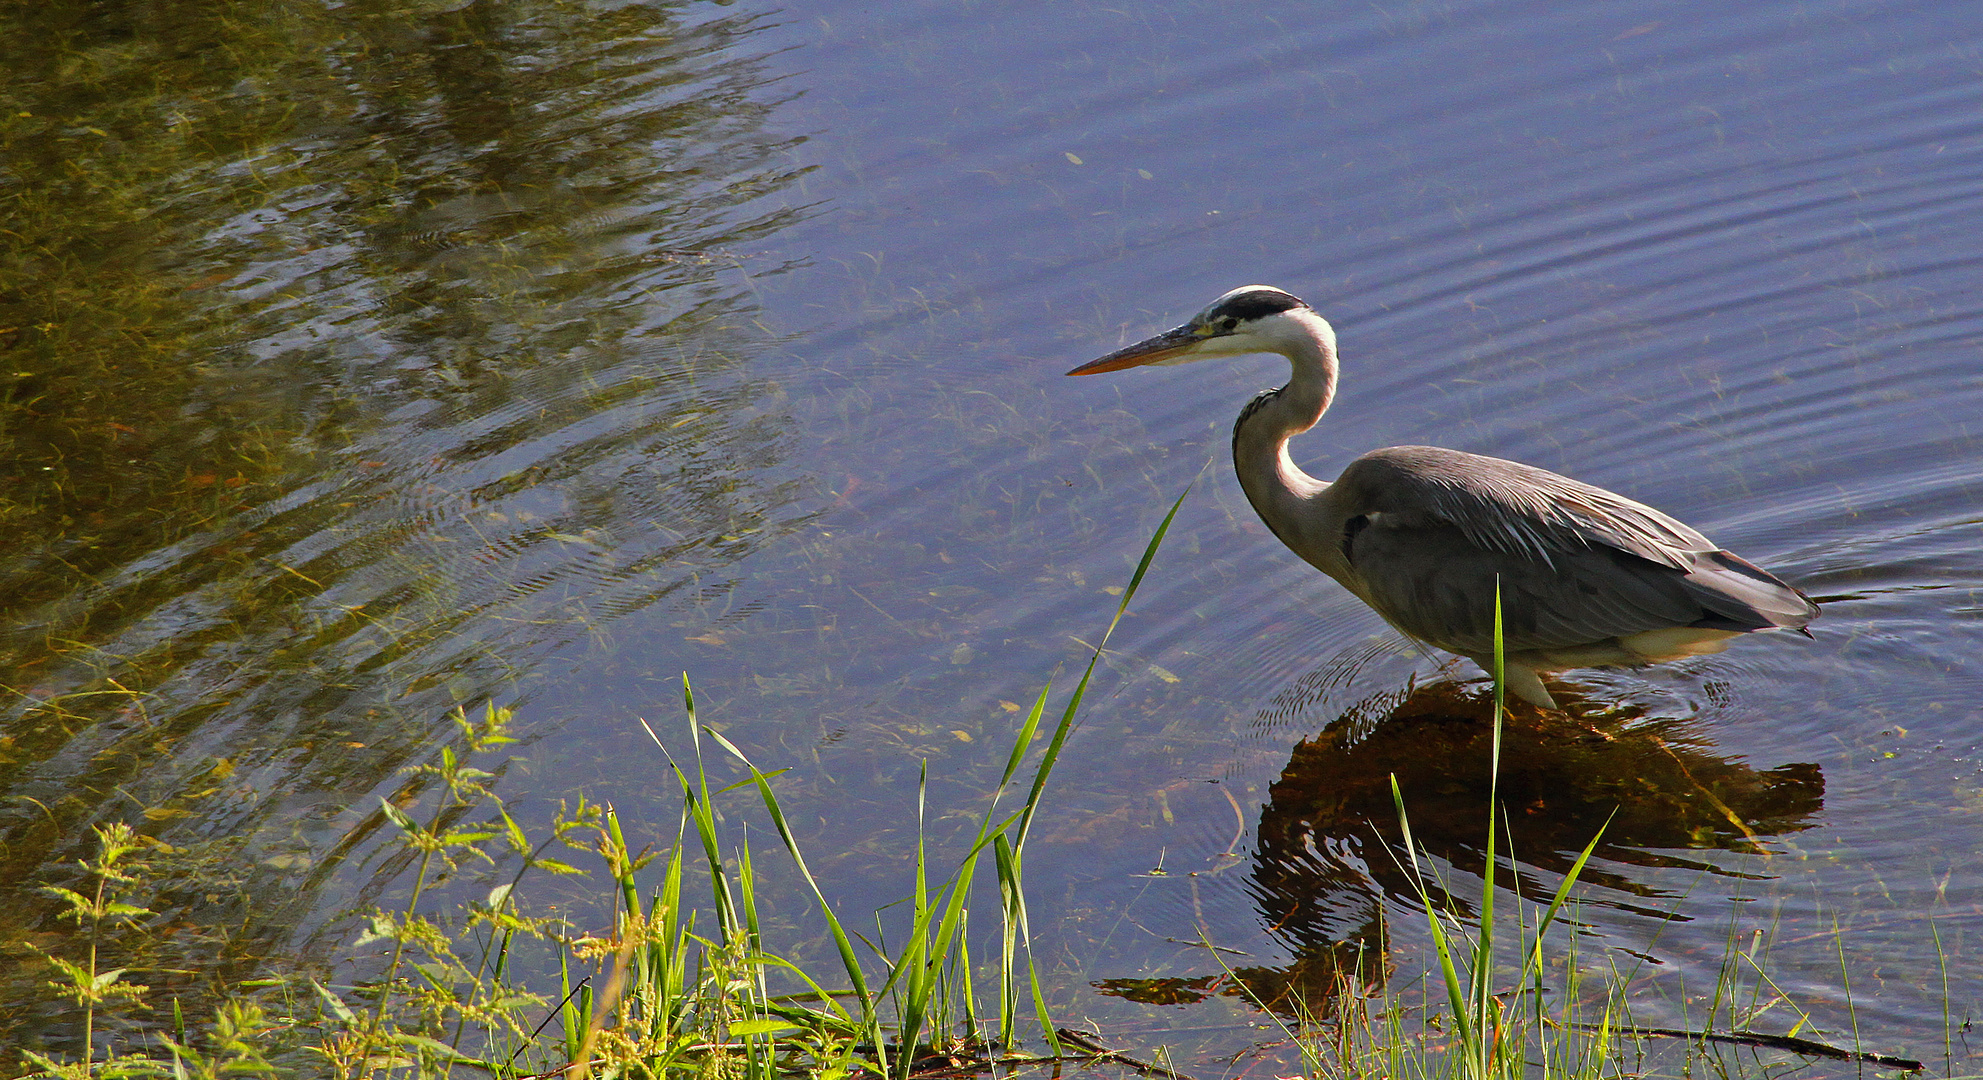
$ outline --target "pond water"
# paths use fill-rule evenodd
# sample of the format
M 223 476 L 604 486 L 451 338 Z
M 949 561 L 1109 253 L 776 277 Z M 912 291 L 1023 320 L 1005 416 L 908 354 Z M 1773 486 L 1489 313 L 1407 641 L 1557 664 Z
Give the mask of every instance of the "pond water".
M 1175 525 L 1104 659 L 1027 866 L 1057 1008 L 1205 1068 L 1264 1039 L 1201 934 L 1258 994 L 1322 986 L 1347 947 L 1410 927 L 1409 891 L 1388 860 L 1391 773 L 1421 814 L 1420 841 L 1461 873 L 1478 868 L 1487 710 L 1480 672 L 1415 652 L 1255 521 L 1225 458 L 1238 406 L 1286 372 L 1272 356 L 1068 380 L 1061 373 L 1252 281 L 1291 289 L 1336 323 L 1344 356 L 1342 396 L 1293 453 L 1318 476 L 1377 446 L 1427 442 L 1539 464 L 1666 509 L 1822 602 L 1814 638 L 1761 634 L 1717 656 L 1649 670 L 1575 672 L 1560 683 L 1607 735 L 1527 717 L 1510 728 L 1506 778 L 1524 891 L 1539 896 L 1617 806 L 1579 915 L 1586 952 L 1641 959 L 1649 985 L 1710 986 L 1730 942 L 1770 936 L 1772 975 L 1828 1038 L 1965 1066 L 1983 883 L 1983 323 L 1975 206 L 1983 171 L 1983 34 L 1966 8 L 1857 0 L 1726 6 L 1664 0 L 1359 4 L 510 3 L 16 6 L 0 36 L 1 376 L 0 653 L 0 946 L 13 961 L 70 940 L 37 886 L 73 883 L 97 822 L 129 820 L 186 863 L 153 904 L 178 928 L 146 961 L 163 987 L 248 977 L 265 957 L 333 951 L 348 911 L 392 892 L 375 806 L 453 735 L 453 704 L 511 704 L 527 738 L 497 789 L 532 824 L 578 793 L 615 803 L 642 837 L 668 836 L 677 809 L 663 759 L 636 718 L 679 734 L 684 672 L 708 722 L 771 768 L 830 893 L 857 912 L 904 895 L 919 765 L 930 762 L 932 806 L 974 809 L 1042 683 L 1070 686 L 1159 519 L 1189 487 Z M 24 962 L 0 980 L 0 1041 L 73 1050 L 81 1028 Z M 1649 999 L 1643 1020 L 1682 1020 L 1689 990 Z M 813 933 L 797 891 L 774 898 L 800 938 Z

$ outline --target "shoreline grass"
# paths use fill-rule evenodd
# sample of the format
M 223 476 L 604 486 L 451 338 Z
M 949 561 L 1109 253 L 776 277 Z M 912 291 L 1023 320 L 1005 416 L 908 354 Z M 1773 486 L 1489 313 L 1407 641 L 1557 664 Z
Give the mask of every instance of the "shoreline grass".
M 1185 497 L 1180 495 L 1150 541 L 1050 733 L 1043 731 L 1052 685 L 1044 686 L 1021 724 L 992 799 L 956 867 L 933 882 L 923 830 L 927 768 L 917 798 L 918 831 L 907 937 L 891 947 L 849 930 L 814 877 L 767 774 L 744 751 L 698 722 L 692 689 L 683 677 L 692 761 L 668 760 L 683 802 L 673 844 L 664 852 L 630 850 L 615 809 L 582 801 L 562 809 L 545 837 L 533 839 L 518 825 L 476 762 L 513 742 L 510 712 L 491 703 L 472 721 L 464 708 L 455 711 L 462 748 L 409 771 L 427 776 L 437 794 L 425 821 L 383 798 L 379 808 L 416 860 L 408 903 L 398 912 L 375 910 L 352 946 L 385 948 L 376 978 L 345 985 L 311 976 L 256 981 L 255 991 L 224 1002 L 210 1020 L 190 1021 L 174 1002 L 171 1034 L 152 1029 L 99 1057 L 94 1043 L 97 1010 L 115 1003 L 139 1006 L 149 989 L 87 964 L 47 957 L 65 980 L 48 984 L 84 1009 L 84 1054 L 74 1061 L 29 1051 L 30 1076 L 90 1078 L 276 1076 L 294 1071 L 342 1078 L 475 1074 L 508 1078 L 712 1073 L 749 1077 L 909 1076 L 935 1059 L 949 1067 L 1058 1058 L 1063 1052 L 1033 960 L 1022 874 L 1026 842 L 1085 693 Z M 751 788 L 828 926 L 846 982 L 832 988 L 765 946 L 749 835 L 727 838 L 712 807 L 719 795 Z M 602 861 L 614 910 L 605 935 L 588 935 L 564 919 L 524 913 L 517 893 L 530 874 L 580 876 L 587 871 L 552 854 L 584 851 Z M 51 889 L 95 935 L 106 924 L 133 922 L 151 913 L 119 898 L 143 871 L 125 831 L 101 830 L 96 896 Z M 994 986 L 984 993 L 968 949 L 968 925 L 980 862 L 990 855 L 992 905 L 1002 922 Z M 429 887 L 473 862 L 516 867 L 509 880 L 444 919 L 422 909 Z M 702 740 L 707 735 L 748 775 L 712 792 Z M 558 971 L 557 997 L 515 980 L 536 949 L 538 966 Z M 712 890 L 709 908 L 683 896 L 693 850 Z M 1016 810 L 999 806 L 1029 761 L 1033 770 Z M 1045 1059 L 1018 1053 L 1024 1031 L 1037 1025 Z M 659 881 L 644 887 L 638 875 L 660 860 Z
M 689 754 L 680 760 L 642 719 L 674 778 L 680 805 L 672 841 L 659 850 L 632 849 L 615 808 L 584 801 L 562 807 L 546 833 L 533 838 L 509 813 L 480 762 L 512 743 L 508 710 L 454 711 L 460 742 L 410 771 L 430 782 L 424 818 L 387 799 L 380 806 L 412 868 L 409 898 L 399 911 L 373 910 L 351 949 L 373 949 L 371 977 L 339 983 L 321 971 L 245 981 L 209 1017 L 191 1018 L 172 1000 L 170 1028 L 124 1024 L 99 1055 L 100 1020 L 121 1010 L 159 1009 L 125 969 L 99 970 L 96 940 L 152 914 L 132 899 L 145 874 L 143 851 L 124 826 L 101 827 L 91 890 L 47 889 L 87 933 L 91 948 L 82 961 L 48 956 L 53 992 L 81 1008 L 84 1055 L 68 1061 L 28 1050 L 33 1075 L 54 1078 L 388 1077 L 477 1076 L 522 1080 L 652 1077 L 814 1078 L 960 1076 L 1085 1060 L 1185 1080 L 1168 1066 L 1139 1062 L 1054 1026 L 1034 958 L 1022 873 L 1027 839 L 1100 660 L 1183 502 L 1181 495 L 1153 536 L 1050 732 L 1045 729 L 1052 686 L 1044 686 L 1017 729 L 1000 778 L 955 866 L 937 873 L 927 848 L 927 765 L 919 779 L 905 930 L 894 939 L 853 929 L 813 874 L 768 773 L 722 735 L 701 725 L 686 674 L 682 694 Z M 1486 852 L 1476 916 L 1468 913 L 1412 835 L 1406 793 L 1390 785 L 1435 964 L 1417 976 L 1421 1004 L 1408 1005 L 1390 978 L 1368 992 L 1346 973 L 1327 1016 L 1276 1017 L 1308 1077 L 1403 1080 L 1618 1080 L 1650 1074 L 1645 1039 L 1684 1036 L 1690 1048 L 1733 1043 L 1901 1068 L 1918 1064 L 1861 1052 L 1840 1050 L 1796 1038 L 1811 1018 L 1802 1012 L 1787 1036 L 1750 1036 L 1741 1029 L 1790 998 L 1732 936 L 1700 1031 L 1637 1027 L 1627 997 L 1635 973 L 1580 962 L 1575 941 L 1552 957 L 1543 945 L 1603 834 L 1593 836 L 1544 905 L 1513 892 L 1510 912 L 1496 914 L 1499 860 L 1518 866 L 1506 814 L 1497 801 L 1503 695 L 1497 652 Z M 771 950 L 759 901 L 761 853 L 715 809 L 733 792 L 754 795 L 829 936 L 839 967 L 829 976 Z M 533 913 L 525 886 L 544 877 L 586 879 L 604 886 L 607 928 L 590 932 L 570 917 Z M 434 890 L 474 865 L 508 878 L 443 914 L 428 910 Z M 997 915 L 996 959 L 972 956 L 972 909 Z M 714 787 L 704 737 L 744 775 Z M 1697 1057 L 1689 1048 L 1674 1075 L 1692 1075 Z M 706 902 L 687 898 L 697 880 L 710 889 Z

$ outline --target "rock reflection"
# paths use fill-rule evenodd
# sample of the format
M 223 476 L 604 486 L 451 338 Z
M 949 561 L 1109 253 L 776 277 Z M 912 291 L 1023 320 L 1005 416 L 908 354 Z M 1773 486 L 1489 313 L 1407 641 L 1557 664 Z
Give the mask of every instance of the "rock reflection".
M 377 827 L 366 815 L 405 764 L 429 754 L 451 704 L 502 695 L 553 649 L 607 638 L 616 617 L 664 603 L 698 626 L 734 610 L 734 561 L 808 518 L 778 385 L 746 362 L 770 342 L 730 252 L 759 243 L 805 213 L 781 194 L 797 174 L 768 121 L 780 99 L 753 38 L 762 16 L 665 5 L 601 6 L 515 0 L 429 10 L 194 3 L 11 6 L 0 19 L 0 188 L 11 208 L 0 242 L 0 888 L 0 956 L 71 948 L 36 885 L 72 885 L 95 822 L 124 819 L 142 832 L 163 876 L 142 956 L 108 942 L 102 965 L 152 969 L 163 1001 L 285 945 L 300 913 L 327 901 L 335 860 Z M 47 1005 L 36 963 L 12 963 L 0 981 L 0 1045 L 68 1048 L 70 1009 Z
M 1475 877 L 1483 869 L 1491 727 L 1482 720 L 1492 709 L 1480 686 L 1442 682 L 1362 703 L 1295 747 L 1260 814 L 1250 890 L 1262 918 L 1298 957 L 1292 966 L 1233 968 L 1230 976 L 1199 980 L 1114 980 L 1097 987 L 1139 1001 L 1177 1001 L 1215 993 L 1240 994 L 1282 1012 L 1322 1015 L 1343 985 L 1372 985 L 1383 976 L 1385 912 L 1418 909 L 1390 784 L 1395 775 L 1421 852 Z M 1668 915 L 1650 902 L 1669 894 L 1632 873 L 1633 868 L 1680 868 L 1733 877 L 1747 876 L 1689 851 L 1765 852 L 1768 838 L 1810 828 L 1823 804 L 1824 780 L 1816 764 L 1794 763 L 1763 771 L 1721 755 L 1687 722 L 1623 710 L 1596 726 L 1571 717 L 1523 708 L 1505 723 L 1499 784 L 1517 864 L 1497 878 L 1531 901 L 1546 902 L 1583 847 L 1603 828 L 1604 837 L 1582 874 L 1588 902 L 1664 919 Z M 1438 896 L 1461 913 L 1473 910 L 1462 896 Z

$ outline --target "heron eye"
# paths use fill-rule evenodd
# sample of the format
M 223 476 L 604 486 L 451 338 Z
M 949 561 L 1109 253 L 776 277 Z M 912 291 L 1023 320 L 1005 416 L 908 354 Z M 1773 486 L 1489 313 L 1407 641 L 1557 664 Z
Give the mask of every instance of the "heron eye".
M 1235 317 L 1227 316 L 1219 322 L 1223 331 L 1230 332 L 1235 329 L 1238 321 Z

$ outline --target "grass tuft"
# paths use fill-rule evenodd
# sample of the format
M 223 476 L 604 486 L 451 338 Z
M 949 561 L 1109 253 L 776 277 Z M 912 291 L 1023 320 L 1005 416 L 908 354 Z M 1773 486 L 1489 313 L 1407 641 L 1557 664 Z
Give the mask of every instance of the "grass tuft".
M 507 810 L 480 762 L 513 743 L 511 712 L 493 705 L 452 713 L 460 740 L 414 770 L 433 794 L 425 813 L 383 798 L 375 816 L 410 858 L 410 897 L 400 911 L 372 910 L 352 946 L 373 952 L 374 976 L 343 984 L 317 973 L 245 983 L 208 1021 L 189 1020 L 173 1001 L 172 1035 L 148 1034 L 135 1017 L 100 1058 L 97 1021 L 105 1009 L 137 1009 L 146 989 L 98 967 L 94 945 L 83 963 L 50 956 L 53 991 L 83 1007 L 82 1054 L 72 1060 L 31 1054 L 37 1075 L 70 1080 L 135 1077 L 206 1078 L 287 1073 L 363 1078 L 475 1075 L 518 1080 L 604 1076 L 911 1077 L 921 1072 L 1025 1064 L 1021 1033 L 1035 1024 L 1050 1055 L 1063 1052 L 1033 960 L 1022 875 L 1027 837 L 1104 649 L 1140 586 L 1183 500 L 1182 494 L 1156 531 L 1039 754 L 1052 686 L 1043 687 L 1016 733 L 1003 773 L 965 854 L 941 875 L 931 866 L 922 836 L 927 785 L 919 785 L 909 933 L 890 948 L 850 931 L 813 874 L 772 781 L 739 747 L 697 721 L 694 693 L 685 674 L 682 693 L 692 759 L 667 758 L 681 802 L 675 838 L 665 851 L 633 851 L 614 808 L 584 801 L 562 807 L 545 835 L 532 837 Z M 813 973 L 766 947 L 754 850 L 746 836 L 725 833 L 715 802 L 736 789 L 754 792 L 826 925 L 841 963 L 832 977 Z M 91 934 L 150 915 L 120 898 L 143 874 L 127 828 L 101 832 L 93 894 L 52 889 Z M 566 917 L 531 913 L 527 894 L 533 880 L 573 877 L 597 881 L 611 908 L 606 929 L 590 931 Z M 1002 930 L 987 989 L 966 943 L 983 860 Z M 444 913 L 429 910 L 434 891 L 476 865 L 511 868 L 500 884 Z M 704 738 L 744 770 L 743 779 L 713 791 Z M 699 875 L 712 889 L 706 906 L 684 898 L 685 882 Z
M 209 1018 L 187 1017 L 173 998 L 167 1025 L 159 993 L 99 963 L 98 937 L 142 930 L 146 855 L 128 827 L 103 827 L 83 887 L 45 889 L 88 934 L 87 953 L 45 957 L 50 996 L 81 1010 L 80 1053 L 68 1059 L 27 1051 L 35 1076 L 72 1080 L 317 1075 L 353 1080 L 470 1076 L 515 1080 L 619 1078 L 955 1077 L 1060 1061 L 1070 1052 L 1176 1078 L 1055 1028 L 1035 963 L 1023 879 L 1026 842 L 1099 662 L 1183 502 L 1181 495 L 1153 536 L 1049 733 L 1050 685 L 1042 688 L 1017 729 L 1001 776 L 960 859 L 944 870 L 932 865 L 926 843 L 927 765 L 916 795 L 917 840 L 905 905 L 909 928 L 895 941 L 854 931 L 814 875 L 769 773 L 730 740 L 699 723 L 693 687 L 682 679 L 688 757 L 679 761 L 642 720 L 670 767 L 680 808 L 673 839 L 662 850 L 632 849 L 616 809 L 579 799 L 534 837 L 508 812 L 482 763 L 514 742 L 508 709 L 454 710 L 458 741 L 413 771 L 427 795 L 381 800 L 372 825 L 389 830 L 412 872 L 407 902 L 398 910 L 373 909 L 352 944 L 366 977 L 339 982 L 323 970 L 241 982 Z M 1914 1062 L 1861 1052 L 1829 1048 L 1797 1038 L 1810 1020 L 1764 972 L 1761 932 L 1745 947 L 1733 937 L 1700 1031 L 1635 1028 L 1625 1002 L 1632 973 L 1580 963 L 1572 946 L 1552 959 L 1544 948 L 1604 831 L 1585 845 L 1546 904 L 1496 902 L 1501 860 L 1516 856 L 1497 795 L 1505 701 L 1498 593 L 1487 843 L 1476 914 L 1470 916 L 1412 833 L 1405 792 L 1391 779 L 1406 870 L 1425 920 L 1434 963 L 1411 1006 L 1397 978 L 1362 978 L 1391 961 L 1345 966 L 1325 1016 L 1299 1015 L 1290 1029 L 1308 1076 L 1400 1080 L 1606 1080 L 1646 1074 L 1647 1056 L 1622 1052 L 1632 1038 L 1684 1036 L 1690 1049 L 1680 1068 L 1730 1071 L 1705 1048 L 1733 1044 L 1915 1068 Z M 827 975 L 774 952 L 765 938 L 758 859 L 747 833 L 727 831 L 717 803 L 737 792 L 755 796 L 830 936 L 839 965 Z M 589 921 L 543 905 L 543 887 L 562 878 L 605 903 Z M 973 899 L 992 896 L 998 955 L 981 963 L 970 952 Z M 1740 1030 L 1777 1009 L 1796 1013 L 1788 1036 L 1756 1036 Z M 471 867 L 498 883 L 441 911 L 431 898 L 458 894 Z M 704 743 L 743 774 L 726 785 L 715 783 Z M 692 882 L 707 882 L 706 901 L 685 896 Z M 1044 1055 L 1023 1052 L 1034 1030 Z

